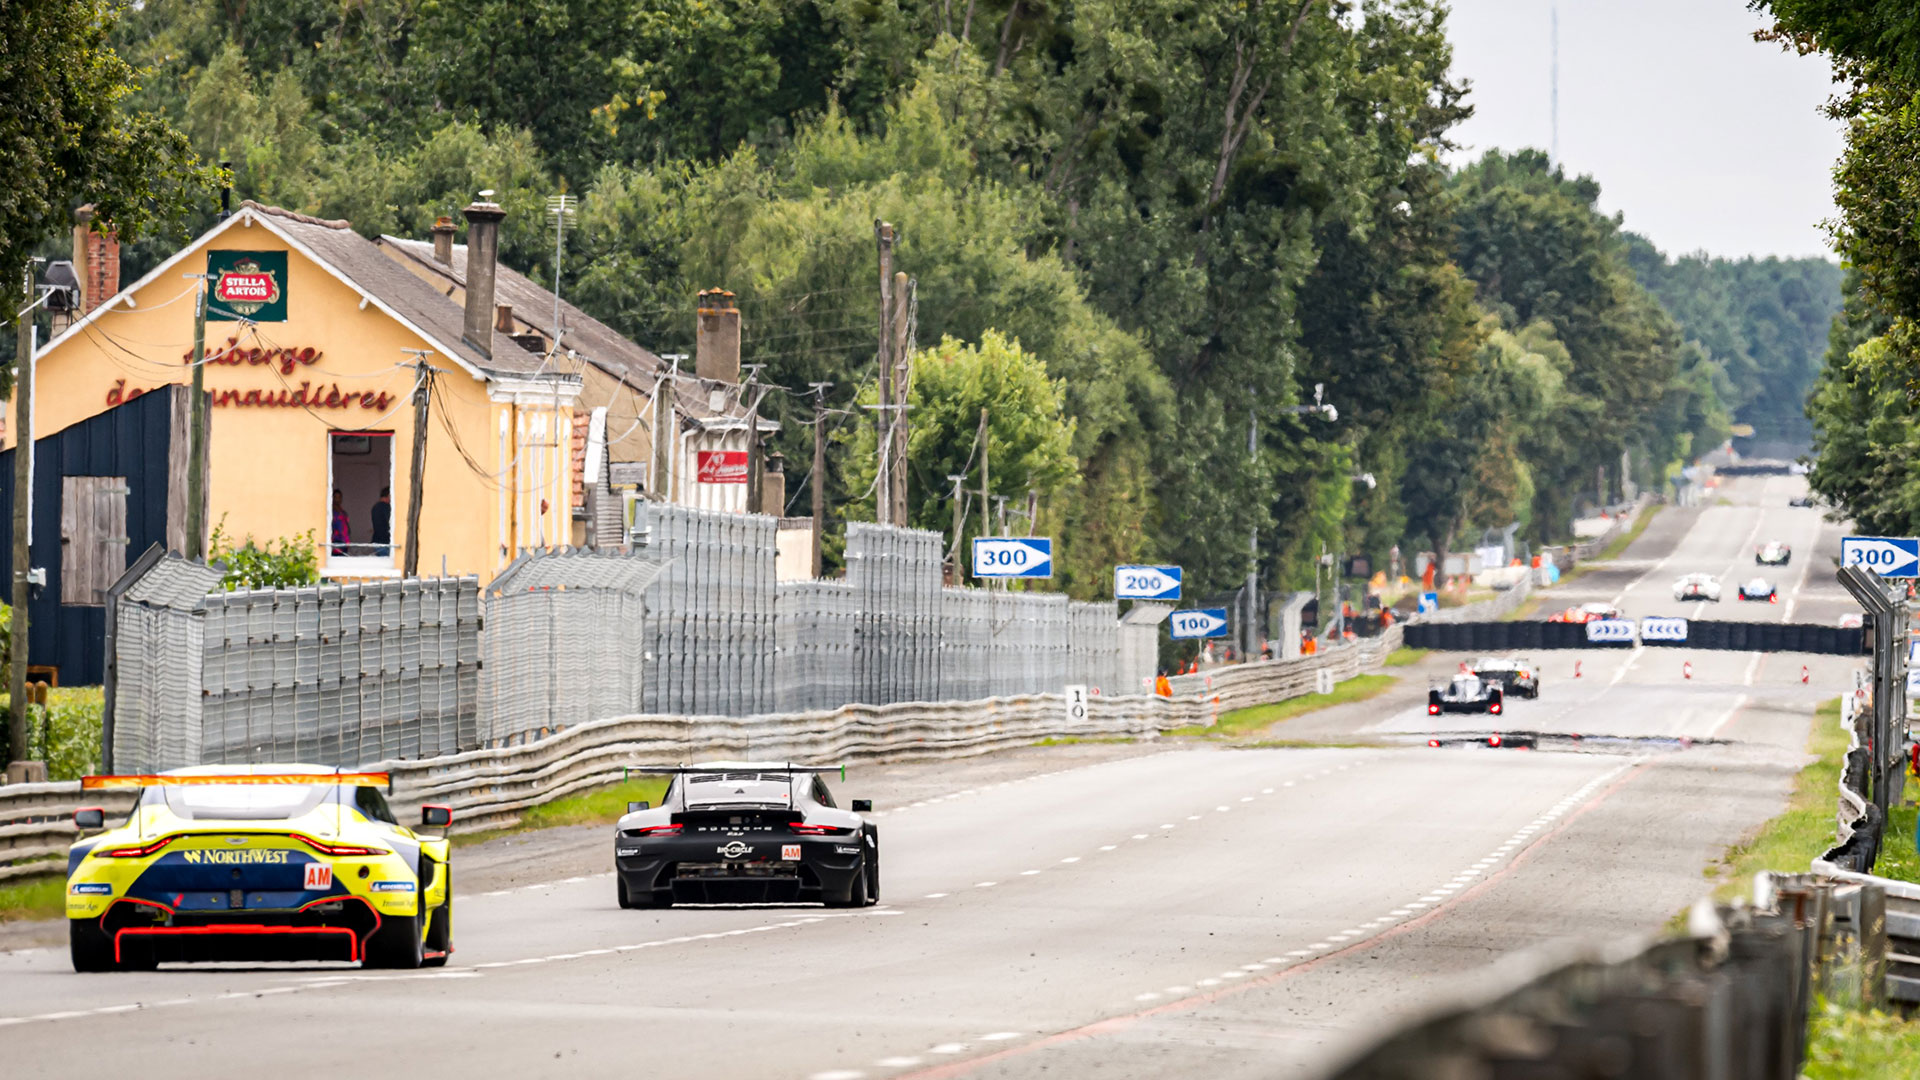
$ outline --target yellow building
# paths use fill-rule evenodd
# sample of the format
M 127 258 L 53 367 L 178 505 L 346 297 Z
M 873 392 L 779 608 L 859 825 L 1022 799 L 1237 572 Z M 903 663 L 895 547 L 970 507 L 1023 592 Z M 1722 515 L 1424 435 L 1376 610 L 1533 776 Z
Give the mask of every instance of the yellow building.
M 195 296 L 205 273 L 209 294 L 204 381 L 209 397 L 207 524 L 233 538 L 315 537 L 324 578 L 392 577 L 401 574 L 416 440 L 416 387 L 429 385 L 419 517 L 419 572 L 493 575 L 521 548 L 569 543 L 576 495 L 574 407 L 582 385 L 576 367 L 524 346 L 494 301 L 500 207 L 484 201 L 465 208 L 469 231 L 461 296 L 453 299 L 340 221 L 326 221 L 250 202 L 137 282 L 107 299 L 95 298 L 37 354 L 34 383 L 34 435 L 43 438 L 167 383 L 188 383 L 192 376 Z M 77 265 L 80 282 L 107 280 L 98 267 Z M 101 245 L 76 246 L 76 262 L 100 258 Z

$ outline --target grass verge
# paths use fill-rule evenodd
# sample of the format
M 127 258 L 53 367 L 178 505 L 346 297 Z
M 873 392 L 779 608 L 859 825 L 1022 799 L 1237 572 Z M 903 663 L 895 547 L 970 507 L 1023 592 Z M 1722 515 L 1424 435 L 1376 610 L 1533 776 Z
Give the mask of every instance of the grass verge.
M 1810 1013 L 1807 1056 L 1801 1075 L 1808 1080 L 1920 1080 L 1920 1025 L 1880 1011 L 1858 1011 L 1819 1000 Z
M 1360 675 L 1337 684 L 1331 694 L 1310 694 L 1269 704 L 1231 711 L 1221 716 L 1216 724 L 1211 726 L 1194 725 L 1172 730 L 1169 734 L 1232 738 L 1261 731 L 1279 722 L 1330 706 L 1369 699 L 1384 692 L 1398 681 L 1396 676 L 1374 674 Z
M 1031 745 L 1043 747 L 1089 744 L 1130 744 L 1136 741 L 1134 738 L 1121 736 L 1096 737 L 1066 736 L 1064 737 L 1048 737 L 1037 741 Z
M 507 835 L 555 827 L 614 823 L 625 813 L 628 801 L 644 801 L 657 804 L 666 789 L 667 777 L 646 776 L 574 793 L 523 812 L 520 823 L 512 827 L 455 836 L 455 847 L 468 846 Z
M 57 918 L 64 914 L 65 879 L 63 875 L 51 874 L 0 885 L 0 922 Z
M 1815 759 L 1798 774 L 1785 812 L 1763 824 L 1755 834 L 1731 847 L 1708 872 L 1720 882 L 1715 889 L 1715 898 L 1724 902 L 1749 891 L 1753 874 L 1762 870 L 1803 873 L 1811 861 L 1833 846 L 1835 838 L 1835 811 L 1841 763 L 1847 747 L 1847 735 L 1838 722 L 1840 703 L 1837 698 L 1817 707 L 1806 749 Z
M 1424 659 L 1432 650 L 1423 648 L 1409 648 L 1403 646 L 1395 650 L 1385 658 L 1384 665 L 1388 667 L 1401 667 L 1416 664 Z

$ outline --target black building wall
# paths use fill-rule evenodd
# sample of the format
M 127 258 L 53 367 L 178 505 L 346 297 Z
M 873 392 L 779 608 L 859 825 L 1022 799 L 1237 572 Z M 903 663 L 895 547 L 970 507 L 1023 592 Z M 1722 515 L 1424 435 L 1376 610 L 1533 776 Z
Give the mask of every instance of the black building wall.
M 63 478 L 70 476 L 123 476 L 127 479 L 126 514 L 128 564 L 152 544 L 168 545 L 169 461 L 177 415 L 183 415 L 187 389 L 170 385 L 36 441 L 33 511 L 30 533 L 31 565 L 47 570 L 46 585 L 34 589 L 29 609 L 29 664 L 57 666 L 61 685 L 93 685 L 103 682 L 105 607 L 61 604 Z M 0 568 L 0 580 L 11 582 L 14 467 L 14 451 L 0 452 Z M 0 589 L 0 600 L 11 601 L 11 587 Z

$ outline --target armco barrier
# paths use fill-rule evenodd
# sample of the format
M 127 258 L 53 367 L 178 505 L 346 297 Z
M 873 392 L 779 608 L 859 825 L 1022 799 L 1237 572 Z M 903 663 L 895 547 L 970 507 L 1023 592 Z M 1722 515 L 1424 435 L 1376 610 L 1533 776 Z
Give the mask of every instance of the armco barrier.
M 544 739 L 421 760 L 396 760 L 364 766 L 393 775 L 395 803 L 442 802 L 455 808 L 455 834 L 511 826 L 523 810 L 582 789 L 618 780 L 632 764 L 739 758 L 860 763 L 969 757 L 1022 746 L 1050 737 L 1152 737 L 1172 728 L 1212 725 L 1223 711 L 1312 693 L 1320 670 L 1330 670 L 1337 682 L 1379 668 L 1402 639 L 1398 626 L 1377 637 L 1294 660 L 1264 661 L 1176 679 L 1173 698 L 1142 695 L 1093 697 L 1082 720 L 1070 720 L 1063 694 L 1019 695 L 964 702 L 849 705 L 838 709 L 744 717 L 704 716 L 624 716 L 577 724 Z M 0 786 L 0 845 L 0 878 L 63 869 L 65 865 L 26 861 L 61 855 L 76 836 L 70 818 L 78 805 L 103 805 L 112 815 L 130 809 L 130 793 L 81 793 L 77 782 Z
M 1831 885 L 1774 880 L 1758 888 L 1754 906 L 1716 909 L 1701 903 L 1689 918 L 1689 937 L 1651 943 L 1532 951 L 1503 960 L 1480 978 L 1479 1004 L 1449 1011 L 1390 1034 L 1355 1060 L 1331 1073 L 1332 1080 L 1459 1080 L 1463 1078 L 1633 1078 L 1639 1080 L 1796 1080 L 1804 1059 L 1806 1020 L 1822 972 L 1862 951 L 1832 933 L 1841 890 Z

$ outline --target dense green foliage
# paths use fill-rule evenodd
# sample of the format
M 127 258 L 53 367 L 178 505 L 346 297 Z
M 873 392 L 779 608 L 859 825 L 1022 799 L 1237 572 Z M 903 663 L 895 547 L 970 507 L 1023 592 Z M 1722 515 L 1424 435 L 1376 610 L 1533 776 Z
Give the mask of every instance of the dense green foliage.
M 1725 436 L 1732 386 L 1714 346 L 1691 346 L 1634 277 L 1618 222 L 1598 212 L 1595 181 L 1561 174 L 1538 153 L 1492 154 L 1454 175 L 1441 164 L 1450 129 L 1470 112 L 1450 59 L 1441 0 L 1261 0 L 1239 5 L 991 0 L 967 4 L 830 0 L 283 1 L 149 0 L 120 21 L 115 44 L 147 71 L 138 102 L 173 119 L 205 159 L 231 161 L 239 195 L 352 221 L 363 232 L 414 235 L 488 187 L 509 210 L 502 257 L 544 281 L 554 270 L 543 199 L 564 187 L 581 196 L 580 218 L 561 271 L 568 297 L 659 352 L 688 350 L 695 290 L 723 284 L 741 297 L 746 362 L 763 364 L 787 462 L 810 461 L 811 382 L 829 382 L 831 520 L 871 513 L 876 219 L 899 226 L 896 266 L 915 277 L 914 339 L 926 343 L 909 466 L 913 521 L 941 529 L 951 520 L 947 475 L 967 465 L 974 432 L 965 413 L 1017 371 L 1007 422 L 1046 447 L 1043 466 L 1021 473 L 1013 434 L 993 416 L 993 490 L 1021 507 L 1034 490 L 1069 591 L 1103 595 L 1115 561 L 1177 559 L 1201 597 L 1235 588 L 1249 570 L 1246 537 L 1259 533 L 1259 573 L 1270 588 L 1309 582 L 1319 553 L 1450 547 L 1519 520 L 1536 539 L 1563 535 L 1578 504 L 1619 495 L 1623 453 L 1643 486 Z M 157 240 L 130 254 L 132 273 L 165 254 Z M 1299 409 L 1320 388 L 1339 416 Z
M 220 584 L 223 590 L 291 588 L 315 584 L 319 581 L 317 547 L 312 533 L 260 542 L 250 535 L 236 541 L 224 531 L 224 518 L 215 527 L 209 539 L 209 562 L 225 571 Z
M 1645 238 L 1626 232 L 1629 262 L 1638 280 L 1669 310 L 1685 338 L 1699 346 L 1727 377 L 1718 390 L 1736 422 L 1753 426 L 1755 445 L 1780 444 L 1803 448 L 1811 442 L 1812 431 L 1805 414 L 1805 404 L 1824 363 L 1828 336 L 1841 302 L 1841 269 L 1826 258 L 1720 259 L 1697 254 L 1670 259 Z
M 1837 216 L 1831 235 L 1849 271 L 1842 317 L 1833 327 L 1826 364 L 1808 406 L 1817 454 L 1811 485 L 1864 530 L 1904 536 L 1920 526 L 1920 483 L 1913 479 L 1920 439 L 1913 408 L 1920 397 L 1920 10 L 1903 0 L 1752 0 L 1752 6 L 1771 15 L 1777 24 L 1764 35 L 1800 52 L 1820 51 L 1830 58 L 1845 90 L 1830 103 L 1828 113 L 1846 125 L 1846 145 L 1834 173 Z

